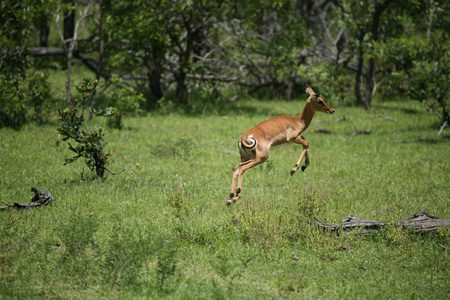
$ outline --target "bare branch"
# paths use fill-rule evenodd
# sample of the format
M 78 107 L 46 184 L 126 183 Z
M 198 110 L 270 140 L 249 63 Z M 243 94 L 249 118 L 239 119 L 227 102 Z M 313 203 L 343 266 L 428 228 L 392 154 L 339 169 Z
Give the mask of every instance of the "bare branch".
M 439 133 L 438 131 L 438 136 L 440 136 L 443 131 L 448 125 L 448 121 L 446 120 L 442 125 L 440 128 Z
M 331 134 L 332 132 L 328 130 L 323 128 L 318 124 L 316 120 L 313 120 L 314 123 L 318 129 L 319 130 L 313 131 L 316 133 L 320 133 Z
M 83 13 L 80 18 L 77 22 L 74 30 L 74 34 L 73 38 L 68 41 L 64 40 L 59 24 L 60 14 L 57 14 L 56 23 L 59 35 L 65 51 L 67 56 L 67 76 L 65 86 L 66 84 L 66 97 L 71 104 L 71 95 L 70 88 L 71 80 L 72 60 L 74 49 L 76 45 L 78 32 L 78 28 L 81 22 L 86 18 L 89 11 L 91 4 L 94 2 L 91 0 L 87 5 Z M 66 46 L 67 41 L 69 44 L 68 49 Z
M 63 46 L 65 52 L 67 52 L 66 45 L 60 26 L 59 22 L 60 20 L 60 16 L 59 12 L 56 16 L 56 25 L 59 36 Z M 59 2 L 58 5 L 59 7 Z
M 385 113 L 373 116 L 370 116 L 370 118 L 379 118 L 387 120 L 390 120 L 396 122 L 398 121 L 396 119 L 389 116 L 384 112 Z

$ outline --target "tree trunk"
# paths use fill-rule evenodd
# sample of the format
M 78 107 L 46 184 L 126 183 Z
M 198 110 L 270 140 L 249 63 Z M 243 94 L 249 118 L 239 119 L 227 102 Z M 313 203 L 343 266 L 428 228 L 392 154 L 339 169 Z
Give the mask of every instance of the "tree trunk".
M 189 66 L 189 62 L 193 47 L 193 43 L 195 36 L 193 32 L 189 30 L 189 24 L 186 25 L 187 30 L 186 47 L 179 56 L 179 70 L 177 75 L 176 73 L 176 79 L 177 85 L 176 89 L 175 102 L 178 104 L 183 104 L 183 105 L 187 103 L 187 87 L 186 80 L 187 74 L 186 70 L 187 70 Z
M 39 41 L 40 47 L 48 47 L 49 28 L 47 19 L 43 19 L 40 24 L 40 36 Z
M 315 30 L 317 18 L 317 11 L 314 10 L 315 1 L 313 0 L 297 0 L 295 3 L 294 13 L 294 17 L 299 19 L 299 20 L 303 19 L 306 27 L 307 29 L 307 37 L 308 39 L 314 36 L 315 36 Z
M 101 74 L 103 69 L 104 47 L 104 38 L 103 21 L 105 6 L 105 0 L 103 0 L 100 4 L 100 17 L 98 22 L 97 25 L 99 32 L 100 39 L 99 44 L 99 58 L 97 67 L 96 72 L 96 80 L 100 80 Z M 90 100 L 90 110 L 89 114 L 88 121 L 92 120 L 93 116 L 93 111 L 95 107 L 95 100 L 96 92 L 96 88 L 91 95 Z
M 369 60 L 368 70 L 367 72 L 365 94 L 364 103 L 369 109 L 370 107 L 372 98 L 374 90 L 375 82 L 375 58 L 371 57 Z M 379 38 L 379 27 L 381 16 L 390 4 L 391 0 L 386 0 L 385 2 L 376 5 L 374 15 L 373 13 L 372 20 L 371 37 L 372 43 L 377 42 Z
M 73 40 L 75 29 L 74 23 L 75 15 L 74 9 L 69 9 L 64 11 L 64 21 L 63 40 L 62 42 L 67 52 L 67 75 L 65 84 L 66 88 L 66 97 L 69 102 L 72 103 L 71 96 L 70 88 L 71 74 L 71 66 L 72 62 L 73 50 L 72 43 L 76 43 Z M 65 0 L 64 3 L 73 5 L 73 0 Z
M 153 97 L 157 100 L 161 99 L 163 95 L 161 87 L 161 82 L 162 70 L 161 66 L 157 65 L 158 66 L 154 66 L 154 68 L 149 71 L 149 78 L 151 93 Z
M 444 98 L 445 97 L 438 97 L 437 100 L 442 109 L 442 121 L 446 122 L 444 121 L 450 122 L 450 115 L 448 111 L 446 109 L 446 104 Z
M 373 92 L 375 84 L 374 74 L 375 64 L 375 60 L 372 56 L 369 60 L 367 76 L 366 77 L 365 95 L 364 100 L 364 104 L 366 105 L 367 109 L 370 109 Z
M 203 53 L 207 53 L 212 50 L 211 49 L 211 48 L 206 41 L 207 41 L 208 31 L 207 33 L 207 28 L 203 27 L 199 29 L 197 35 L 196 33 L 195 39 L 193 42 L 193 52 L 194 56 L 193 59 L 194 63 L 199 61 L 199 57 L 201 57 L 205 54 Z
M 97 175 L 99 179 L 103 180 L 104 179 L 105 163 L 105 159 L 103 149 L 103 141 L 101 138 L 100 141 L 99 140 L 101 150 L 99 152 L 95 152 L 94 156 L 95 166 L 95 170 Z
M 293 96 L 293 92 L 296 79 L 296 70 L 292 71 L 290 76 L 288 80 L 287 86 L 285 90 L 285 96 L 286 100 L 292 100 Z
M 294 97 L 295 86 L 297 82 L 298 77 L 297 75 L 297 71 L 298 67 L 304 63 L 305 63 L 307 56 L 303 51 L 300 52 L 296 66 L 293 71 L 292 71 L 287 83 L 285 93 L 285 98 L 288 100 L 292 100 Z
M 148 72 L 147 73 L 148 80 L 151 94 L 153 98 L 153 101 L 161 99 L 163 97 L 163 93 L 161 88 L 162 68 L 161 64 L 158 58 L 159 56 L 156 49 L 147 54 L 144 63 L 147 67 Z M 151 102 L 147 102 L 147 106 L 150 106 Z
M 176 89 L 175 102 L 178 104 L 186 104 L 187 102 L 187 88 L 185 80 L 186 79 L 186 75 L 185 71 L 181 70 L 182 68 L 180 65 L 180 70 L 176 77 L 177 86 Z
M 364 64 L 363 57 L 364 52 L 363 47 L 363 41 L 365 33 L 361 32 L 359 37 L 358 40 L 358 45 L 357 70 L 355 76 L 355 85 L 354 90 L 356 99 L 359 104 L 363 103 L 363 101 L 361 91 L 361 84 L 362 76 L 363 62 Z
M 64 38 L 64 41 L 67 41 L 68 39 L 72 39 L 74 35 L 75 23 L 75 13 L 74 9 L 69 9 L 64 11 L 64 30 L 63 34 Z M 74 1 L 72 0 L 65 0 L 64 3 L 66 4 L 70 4 L 74 7 Z M 68 44 L 68 41 L 64 43 Z

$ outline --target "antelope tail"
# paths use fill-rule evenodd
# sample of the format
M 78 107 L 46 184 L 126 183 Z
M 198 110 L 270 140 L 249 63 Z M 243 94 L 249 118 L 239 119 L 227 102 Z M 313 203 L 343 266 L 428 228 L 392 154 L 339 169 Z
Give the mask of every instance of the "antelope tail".
M 238 146 L 240 150 L 242 159 L 242 161 L 246 161 L 254 157 L 256 152 L 255 150 L 257 143 L 257 141 L 251 134 L 248 138 L 238 142 Z

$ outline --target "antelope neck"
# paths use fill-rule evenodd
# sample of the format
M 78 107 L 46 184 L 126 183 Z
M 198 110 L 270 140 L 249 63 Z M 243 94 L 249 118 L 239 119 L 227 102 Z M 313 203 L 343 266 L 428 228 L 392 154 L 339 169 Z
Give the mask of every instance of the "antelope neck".
M 305 131 L 309 126 L 311 122 L 314 115 L 314 111 L 311 106 L 309 102 L 307 102 L 302 112 L 298 117 L 299 123 L 304 126 L 303 130 L 301 131 Z

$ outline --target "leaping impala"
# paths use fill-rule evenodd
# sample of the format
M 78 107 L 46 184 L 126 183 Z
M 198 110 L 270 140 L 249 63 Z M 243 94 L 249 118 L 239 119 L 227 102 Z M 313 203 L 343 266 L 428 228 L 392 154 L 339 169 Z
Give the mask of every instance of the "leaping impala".
M 276 147 L 288 143 L 295 143 L 303 146 L 303 150 L 298 161 L 293 169 L 289 172 L 292 176 L 299 168 L 302 161 L 305 157 L 305 163 L 301 168 L 303 172 L 310 163 L 307 151 L 309 143 L 300 135 L 306 130 L 310 124 L 315 112 L 322 112 L 332 114 L 336 111 L 325 101 L 321 95 L 315 93 L 309 85 L 305 84 L 305 92 L 310 95 L 302 112 L 299 116 L 293 117 L 283 115 L 264 121 L 248 131 L 240 138 L 238 144 L 241 160 L 237 167 L 233 168 L 233 175 L 230 199 L 226 201 L 227 206 L 235 202 L 241 198 L 243 173 L 247 170 L 266 161 L 268 158 L 271 147 Z M 238 185 L 236 190 L 236 181 L 238 181 Z

